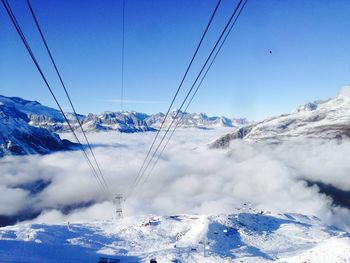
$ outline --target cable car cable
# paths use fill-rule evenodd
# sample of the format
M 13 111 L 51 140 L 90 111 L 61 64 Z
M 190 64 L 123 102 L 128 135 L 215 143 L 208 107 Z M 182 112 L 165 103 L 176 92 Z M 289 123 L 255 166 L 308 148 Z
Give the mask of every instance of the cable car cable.
M 42 31 L 34 11 L 31 4 L 29 0 L 27 0 L 27 2 L 28 6 L 33 18 L 40 35 L 43 42 L 53 65 L 56 73 L 64 90 L 66 96 L 72 109 L 81 131 L 84 137 L 94 161 L 98 171 L 105 185 L 108 187 L 108 186 L 105 179 L 103 174 L 100 168 L 100 166 L 92 149 L 91 145 L 83 128 L 82 124 L 76 111 L 70 96 L 66 88 L 66 86 L 59 71 L 56 63 L 53 57 L 49 47 Z
M 246 0 L 239 11 L 239 12 L 225 37 L 221 43 L 216 53 L 208 67 L 200 82 L 197 87 L 187 105 L 183 113 L 185 113 L 186 113 L 189 107 L 197 93 L 201 86 L 209 71 L 217 57 L 223 46 L 226 40 L 233 28 L 244 7 L 248 0 Z M 184 114 L 182 114 L 178 120 L 177 121 L 174 128 L 173 129 L 164 146 L 161 151 L 158 155 L 156 160 L 153 164 L 143 183 L 144 184 L 150 176 L 154 169 L 160 158 L 163 154 L 166 148 L 175 132 L 176 129 L 182 124 L 181 122 L 183 118 Z
M 79 139 L 75 133 L 64 112 L 54 93 L 43 72 L 37 60 L 34 55 L 28 42 L 22 31 L 20 26 L 7 0 L 2 0 L 3 6 L 4 4 L 5 9 L 9 16 L 15 28 L 27 50 L 41 76 L 54 100 L 56 103 L 64 118 L 73 134 L 73 135 L 82 151 L 85 158 L 88 163 L 89 166 L 92 170 L 93 175 L 102 189 L 106 190 L 105 186 L 99 177 L 91 162 L 88 157 L 82 144 L 81 144 Z
M 159 135 L 161 130 L 163 127 L 172 107 L 179 92 L 189 71 L 198 52 L 200 48 L 210 26 L 216 13 L 221 2 L 221 0 L 219 0 L 204 31 L 199 42 L 193 55 L 182 79 L 171 102 L 169 107 L 166 113 L 159 129 L 158 130 L 146 155 L 137 176 L 134 181 L 131 187 L 132 188 L 136 185 L 138 181 L 144 167 L 152 150 Z
M 176 119 L 178 115 L 188 98 L 201 75 L 212 56 L 217 47 L 225 33 L 232 21 L 240 7 L 243 1 L 244 0 L 240 0 L 237 6 L 231 16 L 225 27 L 219 37 L 205 62 L 195 80 L 187 94 L 182 103 L 180 107 L 177 111 L 175 116 L 171 122 L 169 126 L 158 145 L 152 155 L 145 168 L 143 173 L 141 174 L 140 178 L 142 177 L 152 161 L 160 147 L 168 133 Z M 140 180 L 139 178 L 138 182 L 138 184 Z

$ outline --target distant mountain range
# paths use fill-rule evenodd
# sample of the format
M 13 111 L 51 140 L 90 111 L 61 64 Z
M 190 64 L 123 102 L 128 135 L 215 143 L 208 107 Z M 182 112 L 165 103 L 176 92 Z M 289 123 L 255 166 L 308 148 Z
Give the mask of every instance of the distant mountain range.
M 69 132 L 69 128 L 61 112 L 57 110 L 43 105 L 36 101 L 30 101 L 17 97 L 6 97 L 0 95 L 0 156 L 11 154 L 19 155 L 37 153 L 43 154 L 58 150 L 67 150 L 72 148 L 73 144 L 66 140 L 61 140 L 57 132 Z M 159 128 L 164 119 L 165 115 L 161 113 L 150 115 L 133 111 L 122 111 L 117 112 L 106 112 L 99 114 L 77 115 L 83 126 L 84 130 L 89 132 L 104 131 L 114 131 L 130 133 L 135 132 L 155 131 Z M 204 128 L 239 127 L 250 123 L 245 119 L 232 119 L 225 117 L 210 117 L 203 113 L 197 114 L 180 112 L 176 119 L 181 119 L 180 126 L 184 128 Z M 72 113 L 65 113 L 73 128 L 78 129 L 79 125 L 75 117 Z M 167 126 L 175 117 L 177 111 L 172 111 L 165 122 Z
M 161 113 L 150 115 L 133 111 L 111 112 L 108 111 L 101 114 L 88 114 L 87 116 L 79 115 L 83 128 L 87 131 L 116 131 L 128 133 L 138 132 L 153 131 L 158 130 L 164 120 L 165 114 Z M 217 117 L 210 117 L 203 113 L 198 114 L 194 113 L 188 113 L 180 112 L 177 117 L 177 119 L 181 119 L 179 126 L 186 128 L 210 128 L 233 127 L 238 127 L 250 123 L 245 119 L 231 119 L 223 116 Z M 69 130 L 67 125 L 63 118 L 59 120 L 50 117 L 50 115 L 30 115 L 30 124 L 34 126 L 45 128 L 51 131 L 58 132 L 65 132 Z M 66 115 L 75 129 L 79 128 L 77 121 L 71 113 L 66 113 Z M 176 116 L 176 109 L 169 114 L 165 124 L 167 127 Z
M 269 118 L 260 122 L 234 129 L 234 131 L 216 140 L 211 146 L 213 148 L 223 148 L 228 147 L 231 141 L 238 139 L 250 142 L 262 142 L 279 143 L 294 138 L 308 138 L 331 139 L 341 140 L 350 137 L 350 86 L 346 86 L 335 98 L 324 101 L 319 100 L 307 103 L 301 106 L 294 112 L 276 117 Z
M 350 85 L 341 91 L 335 98 L 324 101 L 319 100 L 302 105 L 294 112 L 267 119 L 257 123 L 250 122 L 245 118 L 210 117 L 203 113 L 198 114 L 180 112 L 177 119 L 181 119 L 179 126 L 185 128 L 199 128 L 203 129 L 227 127 L 231 127 L 234 131 L 211 143 L 211 148 L 223 148 L 228 146 L 232 140 L 238 139 L 250 142 L 260 142 L 279 143 L 292 138 L 316 138 L 341 140 L 350 137 Z M 58 110 L 42 105 L 38 102 L 25 100 L 17 97 L 10 97 L 0 96 L 0 156 L 11 154 L 19 155 L 37 153 L 43 154 L 59 150 L 69 150 L 75 145 L 67 140 L 61 140 L 57 132 L 69 132 L 68 126 L 62 115 Z M 128 132 L 126 133 L 136 132 L 155 131 L 159 128 L 165 117 L 164 113 L 159 113 L 150 115 L 133 111 L 106 112 L 99 114 L 77 115 L 83 125 L 84 129 L 89 132 L 109 131 Z M 65 113 L 74 129 L 78 129 L 79 125 L 72 113 Z M 165 121 L 167 127 L 175 117 L 176 112 L 174 109 Z
M 115 112 L 107 111 L 101 114 L 77 115 L 86 131 L 109 131 L 134 132 L 155 131 L 160 127 L 165 115 L 160 113 L 150 115 L 133 111 L 121 111 Z M 47 129 L 53 132 L 63 132 L 70 130 L 62 115 L 58 110 L 44 106 L 35 101 L 28 101 L 20 98 L 0 96 L 0 102 L 4 105 L 16 109 L 26 115 L 31 126 L 39 127 Z M 180 112 L 176 119 L 182 119 L 179 126 L 186 128 L 209 128 L 232 127 L 238 127 L 250 123 L 247 119 L 241 118 L 229 118 L 221 116 L 208 117 L 204 112 L 199 114 L 193 113 L 188 113 Z M 66 117 L 68 118 L 75 129 L 79 127 L 75 117 L 72 113 L 65 113 Z M 167 126 L 172 121 L 176 114 L 176 109 L 170 113 L 165 123 Z

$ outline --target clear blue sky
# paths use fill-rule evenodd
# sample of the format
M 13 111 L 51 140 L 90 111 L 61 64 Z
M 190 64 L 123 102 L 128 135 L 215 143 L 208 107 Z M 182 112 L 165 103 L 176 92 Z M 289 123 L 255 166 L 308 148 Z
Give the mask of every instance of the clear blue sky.
M 350 83 L 350 0 L 249 0 L 241 16 L 190 109 L 191 112 L 206 112 L 210 114 L 249 118 L 257 120 L 269 116 L 293 111 L 298 105 L 311 100 L 333 97 L 343 85 Z M 121 38 L 121 0 L 31 0 L 34 9 L 78 111 L 84 113 L 120 109 L 120 104 L 111 100 L 120 100 Z M 176 89 L 216 3 L 214 0 L 126 0 L 125 99 L 150 103 L 128 103 L 124 108 L 151 113 L 165 111 Z M 1 4 L 0 14 L 0 94 L 7 96 L 17 96 L 38 101 L 49 106 L 55 105 Z M 64 106 L 68 105 L 63 96 L 29 12 L 25 0 L 9 0 L 27 36 Z M 204 48 L 199 55 L 198 65 L 204 58 L 238 0 L 223 0 Z

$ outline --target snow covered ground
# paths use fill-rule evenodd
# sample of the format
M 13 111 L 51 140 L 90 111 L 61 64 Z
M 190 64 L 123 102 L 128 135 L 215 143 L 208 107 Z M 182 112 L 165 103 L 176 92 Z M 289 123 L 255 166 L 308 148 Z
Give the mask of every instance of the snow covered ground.
M 233 214 L 212 216 L 208 215 L 147 216 L 127 217 L 119 220 L 79 222 L 62 225 L 32 224 L 22 224 L 6 227 L 0 229 L 0 262 L 98 262 L 100 256 L 122 260 L 119 262 L 148 262 L 152 258 L 156 258 L 158 262 L 304 262 L 325 262 L 329 263 L 350 262 L 350 234 L 330 226 L 323 225 L 317 217 L 295 214 L 273 214 L 254 210 L 245 206 Z

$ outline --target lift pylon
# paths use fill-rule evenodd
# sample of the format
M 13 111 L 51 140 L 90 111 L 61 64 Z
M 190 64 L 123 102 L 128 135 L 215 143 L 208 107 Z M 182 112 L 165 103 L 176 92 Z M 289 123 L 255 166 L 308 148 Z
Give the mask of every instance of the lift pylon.
M 116 194 L 114 200 L 115 200 L 116 212 L 116 218 L 117 220 L 122 218 L 123 217 L 122 206 L 123 195 L 121 194 Z

